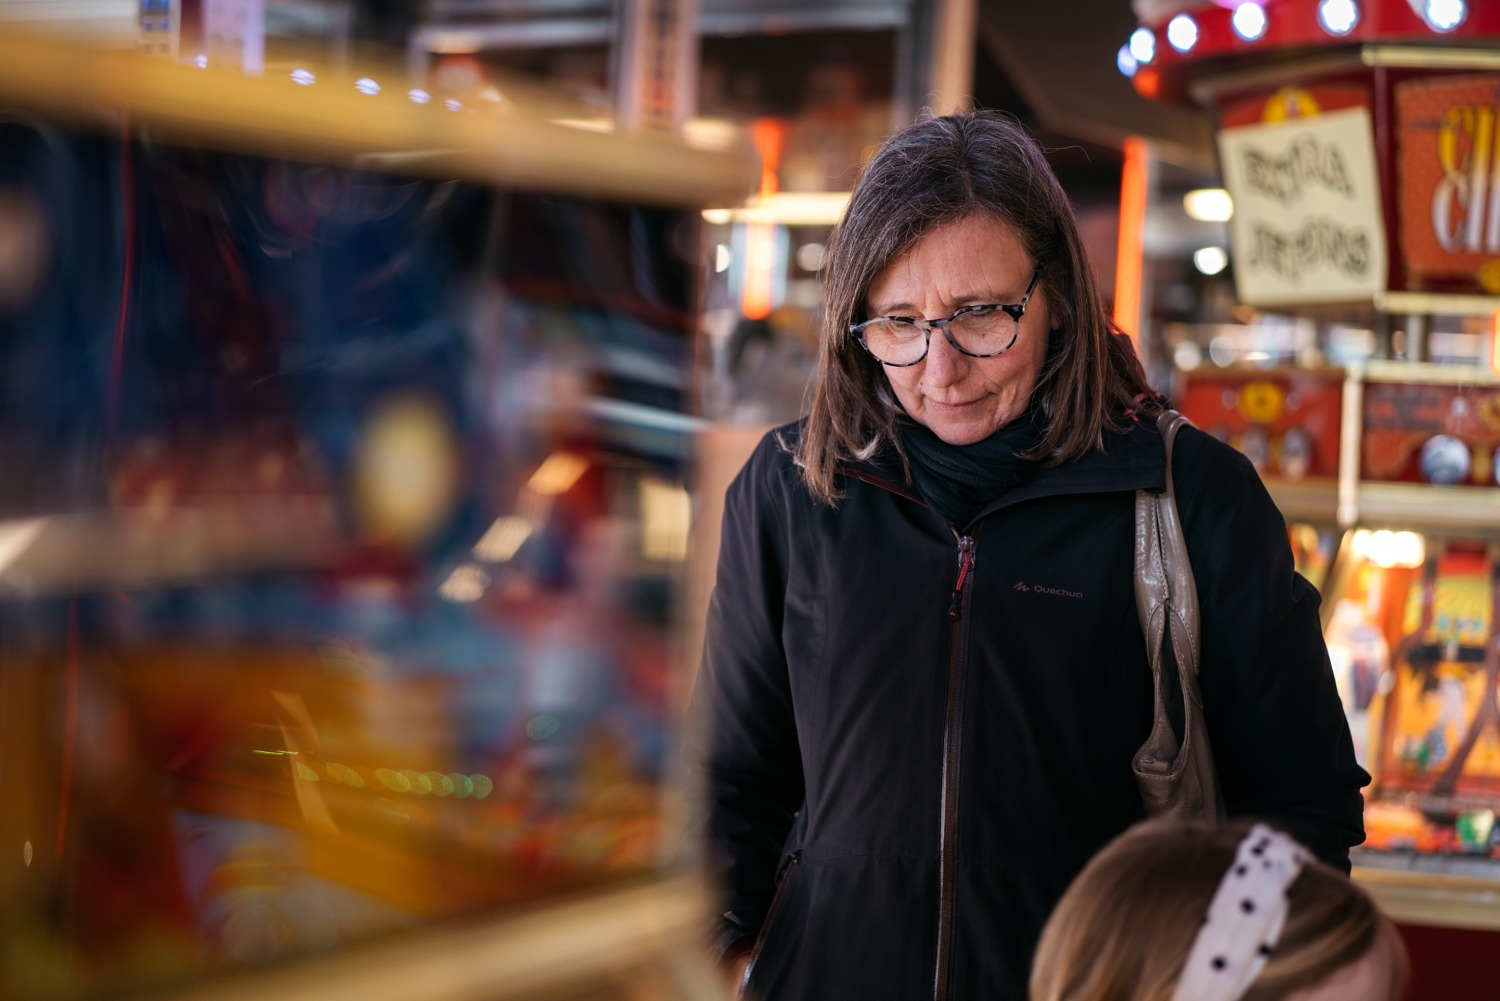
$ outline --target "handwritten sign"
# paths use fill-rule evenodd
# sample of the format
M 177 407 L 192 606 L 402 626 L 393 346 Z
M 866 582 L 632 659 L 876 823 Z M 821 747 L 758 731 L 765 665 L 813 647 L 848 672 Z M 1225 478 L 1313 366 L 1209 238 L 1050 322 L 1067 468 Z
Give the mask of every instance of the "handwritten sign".
M 1386 244 L 1369 111 L 1363 106 L 1270 124 L 1248 125 L 1219 131 L 1219 148 L 1226 186 L 1234 199 L 1235 212 L 1230 224 L 1238 298 L 1246 304 L 1261 306 L 1367 300 L 1386 286 Z

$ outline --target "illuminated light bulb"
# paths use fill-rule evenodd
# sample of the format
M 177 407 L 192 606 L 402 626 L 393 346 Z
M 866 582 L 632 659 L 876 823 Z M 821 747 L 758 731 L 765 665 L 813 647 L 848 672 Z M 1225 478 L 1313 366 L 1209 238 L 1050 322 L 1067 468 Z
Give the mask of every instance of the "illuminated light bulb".
M 1234 31 L 1243 41 L 1255 41 L 1264 35 L 1268 22 L 1264 9 L 1256 2 L 1245 2 L 1238 5 L 1234 10 L 1231 21 Z
M 207 55 L 202 54 L 198 54 L 192 61 L 193 65 L 201 69 L 207 68 L 208 63 Z
M 290 74 L 291 79 L 296 83 L 303 86 L 310 86 L 316 82 L 316 78 L 314 74 L 308 70 L 299 68 L 292 71 Z
M 445 797 L 455 794 L 455 782 L 447 775 L 435 771 L 426 773 L 435 794 L 440 797 Z
M 472 797 L 481 799 L 486 798 L 493 790 L 493 783 L 491 779 L 483 774 L 472 776 Z
M 1139 65 L 1146 65 L 1153 61 L 1155 54 L 1155 35 L 1149 28 L 1141 27 L 1133 31 L 1128 44 L 1130 53 Z
M 1233 200 L 1225 189 L 1219 188 L 1192 189 L 1183 195 L 1184 210 L 1189 217 L 1197 221 L 1224 222 L 1233 217 Z
M 1120 47 L 1117 53 L 1117 67 L 1122 74 L 1127 77 L 1134 77 L 1138 69 L 1138 64 L 1135 57 L 1131 52 L 1128 44 Z
M 1347 35 L 1358 23 L 1360 15 L 1358 5 L 1352 0 L 1321 0 L 1318 9 L 1318 19 L 1323 28 L 1331 34 L 1338 36 Z
M 1450 32 L 1460 26 L 1465 19 L 1468 11 L 1465 0 L 1425 0 L 1422 13 L 1423 18 L 1430 27 L 1439 32 Z
M 1189 14 L 1178 14 L 1171 19 L 1167 28 L 1168 41 L 1177 52 L 1186 54 L 1197 44 L 1199 32 L 1196 22 Z
M 462 106 L 461 102 L 454 98 L 446 98 L 443 105 L 450 111 L 457 111 L 461 110 Z
M 422 105 L 428 104 L 431 100 L 431 95 L 426 91 L 419 88 L 415 88 L 408 91 L 407 97 L 415 103 Z
M 364 94 L 369 95 L 376 95 L 381 92 L 381 88 L 378 82 L 368 77 L 363 77 L 355 82 L 355 89 Z
M 472 779 L 461 773 L 450 773 L 447 778 L 452 787 L 455 798 L 466 798 L 472 793 L 473 787 Z
M 358 773 L 348 766 L 338 763 L 329 763 L 326 768 L 330 778 L 355 788 L 361 788 L 365 786 L 365 781 Z
M 1193 257 L 1194 266 L 1202 273 L 1211 276 L 1222 272 L 1228 263 L 1228 255 L 1223 248 L 1216 246 L 1208 246 L 1194 250 Z
M 826 260 L 826 245 L 816 242 L 810 242 L 800 247 L 796 253 L 796 260 L 799 267 L 806 271 L 813 272 L 820 271 L 823 267 Z
M 413 791 L 419 795 L 428 795 L 432 793 L 433 787 L 431 780 L 427 775 L 411 770 L 406 770 L 401 773 L 409 782 Z
M 1380 530 L 1365 534 L 1362 538 L 1357 534 L 1354 544 L 1356 553 L 1381 568 L 1417 568 L 1425 561 L 1425 540 L 1419 535 L 1410 531 L 1395 532 L 1387 530 Z

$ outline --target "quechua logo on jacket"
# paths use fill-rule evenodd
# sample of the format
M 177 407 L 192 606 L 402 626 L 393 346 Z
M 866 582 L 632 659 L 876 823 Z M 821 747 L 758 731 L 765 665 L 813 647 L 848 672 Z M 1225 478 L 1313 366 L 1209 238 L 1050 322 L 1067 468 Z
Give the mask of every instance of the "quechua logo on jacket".
M 1082 599 L 1084 596 L 1082 592 L 1042 585 L 1030 584 L 1023 581 L 1019 581 L 1012 586 L 1012 590 L 1020 592 L 1075 599 Z

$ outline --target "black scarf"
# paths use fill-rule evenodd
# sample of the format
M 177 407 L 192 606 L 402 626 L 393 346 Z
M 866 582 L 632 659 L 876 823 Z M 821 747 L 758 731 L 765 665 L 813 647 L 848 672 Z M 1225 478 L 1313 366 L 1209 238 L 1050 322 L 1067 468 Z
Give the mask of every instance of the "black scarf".
M 1033 407 L 982 441 L 966 445 L 953 445 L 945 442 L 927 428 L 904 416 L 898 418 L 897 431 L 917 489 L 924 499 L 951 524 L 961 528 L 968 525 L 982 509 L 1009 489 L 1028 480 L 1036 464 L 1018 454 L 1034 449 L 1048 426 L 1040 408 Z

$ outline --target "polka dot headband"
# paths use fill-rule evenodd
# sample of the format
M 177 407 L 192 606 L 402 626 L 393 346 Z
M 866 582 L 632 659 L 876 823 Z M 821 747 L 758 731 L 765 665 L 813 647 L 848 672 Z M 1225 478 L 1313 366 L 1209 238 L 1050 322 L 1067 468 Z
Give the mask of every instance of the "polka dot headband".
M 1262 972 L 1284 926 L 1288 911 L 1287 892 L 1310 856 L 1305 848 L 1286 835 L 1263 824 L 1256 824 L 1238 847 L 1236 858 L 1220 883 L 1185 962 L 1171 1001 L 1238 1001 Z

